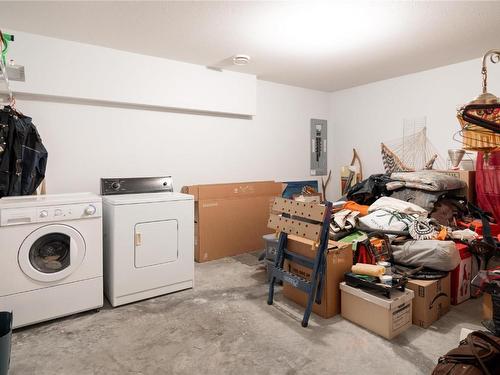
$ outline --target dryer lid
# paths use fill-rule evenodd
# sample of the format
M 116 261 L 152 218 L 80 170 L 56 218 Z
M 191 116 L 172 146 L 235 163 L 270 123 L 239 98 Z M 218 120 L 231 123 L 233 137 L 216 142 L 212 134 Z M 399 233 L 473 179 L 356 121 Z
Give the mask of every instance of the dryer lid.
M 103 196 L 102 198 L 105 203 L 113 205 L 125 205 L 147 203 L 164 202 L 177 201 L 194 200 L 194 197 L 191 195 L 181 193 L 171 192 L 166 192 L 164 193 L 153 193 L 131 194 L 126 194 Z

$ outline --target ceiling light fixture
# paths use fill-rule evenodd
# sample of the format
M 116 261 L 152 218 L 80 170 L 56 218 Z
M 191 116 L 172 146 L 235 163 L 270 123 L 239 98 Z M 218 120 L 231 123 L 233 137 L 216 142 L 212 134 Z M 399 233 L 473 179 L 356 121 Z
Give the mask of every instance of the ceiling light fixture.
M 233 64 L 243 66 L 241 65 L 246 65 L 248 64 L 250 60 L 250 56 L 242 54 L 236 54 L 238 55 L 234 55 L 232 59 L 233 60 Z

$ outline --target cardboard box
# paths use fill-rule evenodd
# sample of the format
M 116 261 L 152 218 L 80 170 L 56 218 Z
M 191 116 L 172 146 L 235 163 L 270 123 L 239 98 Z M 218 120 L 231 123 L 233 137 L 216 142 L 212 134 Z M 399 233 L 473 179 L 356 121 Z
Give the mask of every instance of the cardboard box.
M 263 182 L 249 182 L 225 184 L 201 185 L 186 186 L 181 189 L 183 193 L 190 194 L 195 197 L 195 261 L 203 262 L 262 249 L 262 236 L 273 232 L 266 227 L 273 198 L 282 194 L 282 184 L 271 181 Z
M 341 294 L 341 308 L 343 317 L 359 325 L 388 339 L 392 339 L 410 327 L 412 323 L 412 301 L 414 294 L 413 290 L 406 289 L 405 292 L 397 291 L 392 291 L 390 299 L 375 293 L 352 287 L 347 285 L 344 282 L 340 284 Z
M 340 312 L 340 293 L 339 286 L 340 282 L 344 280 L 344 273 L 349 272 L 352 266 L 352 262 L 353 256 L 350 244 L 330 241 L 326 257 L 326 266 L 325 283 L 323 289 L 321 304 L 314 303 L 312 311 L 316 314 L 324 318 L 329 318 L 334 316 Z M 289 235 L 287 243 L 288 250 L 313 259 L 316 255 L 316 250 L 313 250 L 313 241 L 308 240 L 297 236 Z M 284 283 L 283 290 L 284 296 L 298 304 L 305 307 L 307 302 L 307 294 L 287 283 Z M 292 262 L 285 261 L 285 270 L 309 280 L 310 280 L 311 269 Z
M 472 254 L 468 250 L 468 245 L 457 242 L 455 244 L 456 248 L 460 255 L 461 261 L 459 265 L 451 272 L 451 304 L 456 305 L 470 298 L 470 287 L 472 276 Z
M 484 320 L 491 320 L 493 316 L 492 302 L 492 298 L 490 294 L 486 293 L 483 294 L 482 309 L 482 315 Z
M 469 202 L 474 203 L 476 198 L 475 189 L 475 181 L 476 171 L 454 170 L 439 170 L 438 172 L 446 173 L 447 175 L 455 177 L 465 182 L 467 186 L 464 191 L 464 194 Z
M 415 294 L 415 298 L 413 302 L 413 324 L 426 328 L 430 326 L 434 322 L 449 311 L 450 303 L 450 275 L 448 274 L 445 278 L 434 280 L 410 280 L 407 285 L 407 288 L 413 290 Z

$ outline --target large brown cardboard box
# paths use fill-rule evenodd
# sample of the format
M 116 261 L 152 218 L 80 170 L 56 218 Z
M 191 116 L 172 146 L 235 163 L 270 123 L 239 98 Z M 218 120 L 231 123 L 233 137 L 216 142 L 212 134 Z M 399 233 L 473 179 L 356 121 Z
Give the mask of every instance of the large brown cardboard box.
M 410 280 L 407 285 L 408 288 L 414 291 L 415 295 L 413 302 L 413 324 L 426 328 L 430 326 L 434 322 L 449 311 L 450 305 L 450 275 L 448 274 L 445 278 L 434 280 Z
M 330 241 L 328 251 L 326 257 L 326 269 L 325 282 L 322 295 L 322 304 L 313 304 L 313 312 L 324 318 L 329 318 L 334 316 L 340 312 L 340 294 L 339 285 L 344 279 L 344 274 L 350 271 L 353 257 L 351 244 Z M 314 258 L 317 252 L 313 248 L 313 241 L 292 235 L 288 235 L 287 248 L 291 251 L 309 258 Z M 284 283 L 283 290 L 284 296 L 298 304 L 305 307 L 307 302 L 307 294 L 289 284 Z M 309 280 L 310 276 L 311 270 L 296 263 L 287 261 L 285 264 L 285 270 Z
M 340 284 L 341 293 L 341 305 L 342 317 L 351 321 L 359 325 L 388 339 L 392 339 L 410 327 L 412 323 L 412 300 L 415 293 L 407 288 L 404 292 L 396 290 L 391 292 L 391 298 L 389 299 L 379 294 L 361 289 L 352 287 L 344 282 Z
M 267 226 L 270 209 L 274 197 L 281 196 L 282 184 L 270 181 L 262 182 L 248 182 L 224 184 L 196 185 L 183 187 L 181 192 L 193 195 L 195 199 L 195 261 L 203 262 L 262 249 L 262 236 L 272 232 Z

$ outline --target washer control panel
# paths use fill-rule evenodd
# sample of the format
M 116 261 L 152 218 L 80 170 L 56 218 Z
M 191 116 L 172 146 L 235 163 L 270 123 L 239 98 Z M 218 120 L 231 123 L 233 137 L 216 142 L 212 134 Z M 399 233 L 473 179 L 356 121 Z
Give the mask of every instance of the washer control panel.
M 92 203 L 85 203 L 65 205 L 55 206 L 25 207 L 27 208 L 9 208 L 1 210 L 0 223 L 1 226 L 15 225 L 45 222 L 56 222 L 89 218 L 96 217 L 100 217 L 102 214 L 102 206 L 101 202 L 94 202 Z

